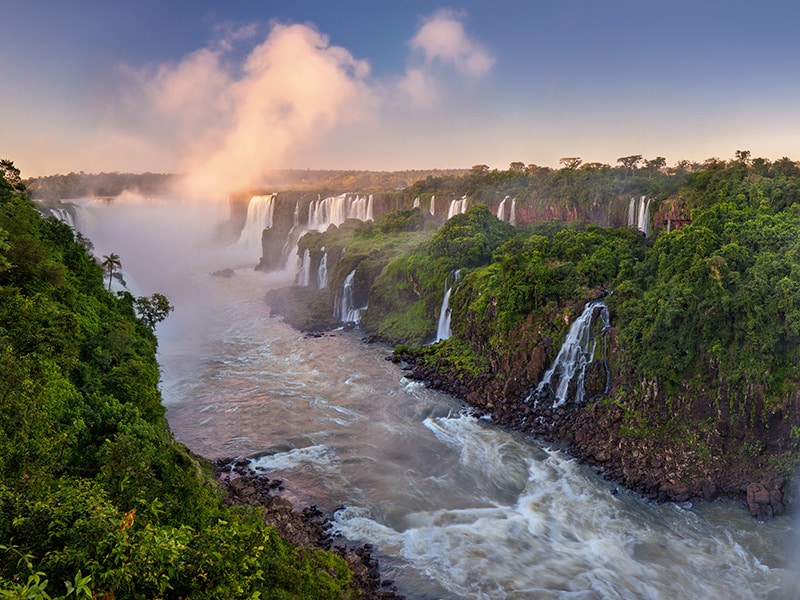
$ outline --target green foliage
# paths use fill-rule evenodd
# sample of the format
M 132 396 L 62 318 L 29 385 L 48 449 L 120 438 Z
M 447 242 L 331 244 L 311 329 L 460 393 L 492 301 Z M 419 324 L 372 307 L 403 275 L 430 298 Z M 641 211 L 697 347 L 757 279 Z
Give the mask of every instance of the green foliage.
M 129 294 L 112 295 L 107 290 L 101 267 L 87 253 L 87 243 L 62 222 L 42 218 L 27 197 L 12 162 L 0 164 L 0 250 L 0 542 L 0 598 L 83 598 L 96 597 L 141 598 L 350 598 L 352 575 L 343 561 L 330 553 L 292 547 L 262 522 L 257 512 L 224 508 L 207 466 L 171 438 L 161 402 L 154 325 L 173 309 L 162 294 L 135 299 Z
M 426 241 L 416 246 L 413 250 L 389 263 L 376 278 L 369 295 L 369 307 L 363 319 L 364 326 L 381 337 L 397 343 L 421 343 L 433 337 L 445 287 L 453 283 L 453 271 L 470 269 L 489 262 L 495 249 L 512 235 L 513 228 L 495 218 L 484 205 L 478 205 L 450 219 Z
M 138 297 L 134 302 L 135 309 L 140 318 L 149 329 L 153 330 L 157 324 L 165 319 L 174 308 L 164 294 L 155 293 L 149 297 Z

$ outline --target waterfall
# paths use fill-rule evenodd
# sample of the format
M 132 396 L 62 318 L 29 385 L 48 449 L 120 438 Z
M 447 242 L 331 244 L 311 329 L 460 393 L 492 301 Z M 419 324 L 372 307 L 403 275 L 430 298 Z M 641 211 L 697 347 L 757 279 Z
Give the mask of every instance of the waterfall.
M 361 312 L 367 307 L 357 308 L 354 307 L 354 286 L 355 268 L 347 276 L 344 281 L 341 294 L 339 301 L 335 303 L 333 316 L 341 322 L 346 323 L 348 322 L 359 323 L 361 318 Z
M 444 295 L 439 317 L 436 338 L 436 343 L 452 336 L 451 323 L 451 310 L 449 306 L 449 300 L 453 289 L 459 277 L 460 270 L 456 270 L 453 272 L 454 280 L 452 285 L 446 288 Z
M 540 398 L 547 396 L 549 390 L 555 396 L 553 407 L 558 407 L 567 401 L 570 384 L 575 381 L 574 402 L 579 403 L 583 401 L 584 393 L 584 381 L 586 366 L 593 362 L 597 336 L 592 330 L 596 314 L 601 319 L 603 327 L 599 333 L 603 334 L 611 327 L 608 310 L 603 300 L 596 300 L 587 304 L 582 313 L 571 325 L 565 340 L 556 358 L 533 393 L 527 399 L 535 395 Z M 553 377 L 557 377 L 557 385 L 553 387 Z
M 452 200 L 449 207 L 448 214 L 447 218 L 449 219 L 458 214 L 464 213 L 467 209 L 467 205 L 468 201 L 466 195 L 458 200 Z
M 430 210 L 430 215 L 433 216 L 435 215 L 435 195 L 431 195 Z
M 511 207 L 510 206 L 509 224 L 513 226 L 516 226 L 517 222 L 516 215 L 516 206 L 515 199 L 512 198 Z
M 307 248 L 303 254 L 300 264 L 300 266 L 296 281 L 296 285 L 307 287 L 310 285 L 310 277 L 311 265 L 310 252 Z
M 416 197 L 413 202 L 412 208 L 419 208 L 420 206 L 420 198 L 418 197 Z
M 505 208 L 506 200 L 509 198 L 506 195 L 500 203 L 497 210 L 497 219 L 501 221 L 505 221 Z
M 321 289 L 326 288 L 328 284 L 327 261 L 327 253 L 323 246 L 321 249 L 323 253 L 318 269 L 317 276 L 318 284 L 318 288 Z
M 272 227 L 276 194 L 260 195 L 251 197 L 248 206 L 245 224 L 241 232 L 238 240 L 236 246 L 247 251 L 260 251 L 262 247 L 262 234 L 264 230 Z
M 650 221 L 649 208 L 652 200 L 643 195 L 639 199 L 631 198 L 628 208 L 627 222 L 629 227 L 635 227 L 647 236 L 650 234 Z
M 325 231 L 331 225 L 339 226 L 347 219 L 355 219 L 363 221 L 374 220 L 373 196 L 354 196 L 346 194 L 318 199 L 309 204 L 308 230 L 317 231 Z
M 76 224 L 72 212 L 67 208 L 54 207 L 48 209 L 51 215 L 52 216 L 65 223 L 71 227 L 71 228 L 76 229 Z

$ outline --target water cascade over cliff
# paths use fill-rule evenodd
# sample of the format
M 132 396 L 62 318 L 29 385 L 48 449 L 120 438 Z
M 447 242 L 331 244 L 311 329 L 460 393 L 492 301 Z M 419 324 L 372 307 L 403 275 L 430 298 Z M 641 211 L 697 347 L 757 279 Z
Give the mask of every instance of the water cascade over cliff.
M 356 308 L 354 300 L 355 298 L 354 280 L 356 272 L 354 268 L 347 276 L 344 281 L 341 293 L 334 304 L 334 317 L 343 323 L 359 323 L 361 319 L 361 313 L 367 307 Z
M 496 215 L 499 221 L 505 221 L 505 206 L 508 196 L 505 196 L 498 206 Z
M 323 254 L 318 268 L 317 277 L 317 283 L 319 289 L 323 289 L 327 287 L 328 283 L 327 258 L 327 254 L 324 247 L 322 247 Z
M 430 207 L 430 214 L 431 216 L 435 216 L 435 196 L 434 194 L 431 198 Z
M 40 210 L 43 214 L 52 216 L 68 225 L 74 229 L 77 229 L 75 217 L 75 209 L 74 205 L 66 205 L 62 207 L 54 207 L 40 208 Z
M 320 198 L 309 205 L 308 230 L 325 231 L 331 224 L 339 226 L 347 219 L 355 219 L 363 221 L 373 220 L 373 196 L 356 196 L 345 194 L 332 197 Z
M 457 200 L 452 200 L 449 207 L 447 219 L 449 219 L 458 214 L 461 214 L 467 211 L 468 205 L 468 201 L 466 196 L 462 196 L 462 198 Z
M 587 304 L 582 313 L 572 324 L 556 358 L 541 380 L 535 391 L 531 393 L 527 400 L 535 396 L 537 404 L 541 399 L 552 398 L 552 407 L 557 407 L 569 400 L 579 403 L 583 402 L 585 389 L 584 384 L 587 366 L 593 362 L 598 337 L 611 328 L 608 310 L 603 300 L 595 300 Z M 601 331 L 596 330 L 595 324 L 598 320 L 602 326 Z M 606 389 L 610 385 L 608 375 L 606 381 Z
M 635 227 L 649 237 L 650 229 L 650 209 L 651 199 L 641 195 L 640 199 L 631 198 L 628 209 L 628 218 L 627 222 L 629 227 Z
M 310 252 L 307 248 L 303 254 L 300 264 L 299 271 L 296 280 L 296 285 L 303 287 L 308 287 L 310 284 L 310 279 L 311 265 Z
M 449 299 L 459 277 L 460 270 L 456 270 L 453 272 L 454 280 L 452 285 L 446 288 L 440 312 L 438 323 L 436 338 L 436 343 L 452 336 L 451 323 L 451 310 L 449 306 Z
M 248 205 L 245 223 L 238 240 L 236 244 L 238 248 L 247 252 L 259 252 L 261 249 L 262 235 L 264 230 L 272 227 L 275 205 L 276 194 L 271 194 L 267 195 L 258 195 L 251 197 Z
M 514 226 L 516 225 L 516 206 L 515 199 L 509 196 L 505 196 L 498 206 L 496 215 L 499 220 L 510 224 Z M 508 211 L 506 211 L 506 206 L 509 200 L 510 199 Z

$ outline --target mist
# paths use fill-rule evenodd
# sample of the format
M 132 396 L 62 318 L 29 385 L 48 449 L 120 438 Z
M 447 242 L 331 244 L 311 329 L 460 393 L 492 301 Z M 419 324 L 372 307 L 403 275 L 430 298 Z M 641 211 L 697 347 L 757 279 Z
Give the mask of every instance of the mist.
M 177 157 L 178 170 L 183 176 L 181 191 L 185 196 L 197 199 L 224 198 L 229 192 L 264 185 L 263 176 L 267 170 L 287 166 L 287 157 L 297 157 L 303 150 L 316 144 L 334 127 L 367 118 L 372 110 L 374 95 L 368 82 L 370 67 L 366 61 L 356 59 L 344 48 L 332 45 L 327 37 L 310 26 L 274 24 L 264 40 L 242 55 L 239 48 L 245 40 L 251 43 L 255 32 L 249 28 L 235 32 L 207 47 L 194 51 L 175 63 L 124 70 L 128 83 L 121 114 L 114 113 L 114 128 L 136 126 L 139 136 L 157 152 L 167 149 Z

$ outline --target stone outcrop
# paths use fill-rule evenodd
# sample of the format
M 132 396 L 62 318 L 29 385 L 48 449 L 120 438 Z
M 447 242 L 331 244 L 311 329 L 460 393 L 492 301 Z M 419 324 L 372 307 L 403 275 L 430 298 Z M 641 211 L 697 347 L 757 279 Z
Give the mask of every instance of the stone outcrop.
M 248 467 L 251 461 L 248 457 L 218 459 L 216 463 L 216 476 L 226 492 L 225 503 L 229 505 L 248 505 L 261 507 L 265 522 L 276 529 L 283 538 L 296 546 L 319 548 L 337 553 L 348 563 L 363 600 L 388 600 L 405 598 L 397 593 L 392 581 L 381 579 L 378 560 L 374 557 L 372 544 L 349 546 L 329 535 L 330 521 L 316 506 L 298 508 L 282 494 L 284 490 L 283 480 L 272 480 L 265 474 L 253 472 Z

